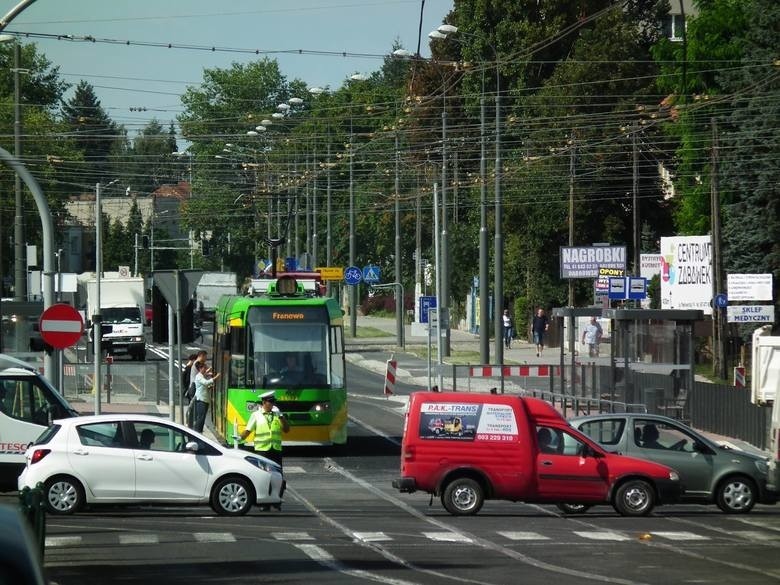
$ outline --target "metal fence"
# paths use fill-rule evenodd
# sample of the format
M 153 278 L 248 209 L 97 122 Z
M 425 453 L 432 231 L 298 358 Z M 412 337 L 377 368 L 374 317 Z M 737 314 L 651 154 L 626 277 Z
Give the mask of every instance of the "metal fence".
M 761 449 L 767 449 L 771 409 L 751 403 L 749 389 L 696 381 L 690 389 L 686 388 L 683 380 L 674 376 L 630 371 L 624 377 L 624 370 L 590 364 L 542 366 L 546 375 L 538 375 L 539 367 L 527 368 L 529 375 L 513 375 L 519 369 L 503 366 L 451 365 L 448 369 L 453 391 L 525 394 L 540 397 L 556 405 L 566 417 L 597 412 L 647 412 L 672 417 L 702 431 L 742 440 Z M 639 401 L 626 400 L 635 395 Z
M 168 362 L 151 361 L 149 362 L 115 362 L 111 364 L 101 364 L 101 392 L 102 400 L 110 404 L 113 400 L 119 402 L 133 401 L 159 403 L 168 402 Z M 62 388 L 59 389 L 68 400 L 90 400 L 93 395 L 94 363 L 68 364 L 64 365 Z M 178 391 L 178 380 L 177 385 L 174 391 Z

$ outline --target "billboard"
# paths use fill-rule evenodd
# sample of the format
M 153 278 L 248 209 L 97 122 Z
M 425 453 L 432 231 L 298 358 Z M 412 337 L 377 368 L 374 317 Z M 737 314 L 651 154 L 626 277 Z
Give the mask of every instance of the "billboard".
M 599 275 L 599 268 L 626 270 L 626 246 L 597 246 L 565 247 L 561 246 L 560 251 L 560 279 L 585 278 L 596 279 Z
M 661 309 L 701 310 L 707 315 L 712 315 L 713 283 L 713 264 L 711 236 L 687 236 L 683 237 L 661 237 Z

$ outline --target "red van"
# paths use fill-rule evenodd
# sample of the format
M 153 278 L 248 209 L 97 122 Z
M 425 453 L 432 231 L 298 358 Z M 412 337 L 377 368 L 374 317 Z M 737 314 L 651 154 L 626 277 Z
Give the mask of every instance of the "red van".
M 564 503 L 568 506 L 579 504 L 611 504 L 622 516 L 648 515 L 654 506 L 677 501 L 683 491 L 677 473 L 666 466 L 608 452 L 574 428 L 548 403 L 538 399 L 507 395 L 419 392 L 411 394 L 405 418 L 401 457 L 401 477 L 393 481 L 393 487 L 403 492 L 423 491 L 440 497 L 444 507 L 453 515 L 473 515 L 479 511 L 485 499 L 498 499 L 539 503 Z M 461 428 L 472 432 L 443 432 L 443 421 L 456 420 Z

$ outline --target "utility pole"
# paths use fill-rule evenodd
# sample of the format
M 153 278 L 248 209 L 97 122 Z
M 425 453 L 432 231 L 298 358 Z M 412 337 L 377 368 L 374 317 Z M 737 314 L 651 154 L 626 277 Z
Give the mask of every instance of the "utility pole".
M 501 180 L 502 169 L 501 161 L 500 124 L 501 107 L 498 72 L 495 103 L 495 228 L 494 251 L 495 278 L 494 309 L 495 358 L 497 364 L 503 364 L 503 258 L 502 209 Z
M 442 133 L 442 139 L 441 200 L 442 211 L 441 232 L 441 267 L 442 272 L 440 305 L 438 313 L 440 323 L 444 323 L 445 335 L 443 351 L 445 357 L 450 356 L 450 344 L 449 303 L 449 277 L 450 267 L 447 222 L 447 128 L 446 95 L 446 82 L 443 90 Z
M 483 88 L 480 100 L 480 110 L 481 114 L 480 123 L 481 145 L 480 168 L 480 220 L 479 243 L 479 328 L 480 350 L 480 364 L 490 364 L 489 341 L 490 341 L 489 328 L 489 252 L 488 248 L 486 178 L 486 130 L 484 84 L 483 80 Z
M 23 213 L 23 195 L 20 175 L 15 173 L 15 207 L 14 230 L 15 272 L 15 290 L 14 297 L 16 301 L 25 301 L 27 297 L 27 276 L 25 252 Z M 21 94 L 20 79 L 21 46 L 18 40 L 14 44 L 14 154 L 17 160 L 21 160 L 22 154 L 22 145 L 21 141 L 22 129 Z M 17 334 L 17 349 L 21 350 L 20 344 L 21 336 Z M 18 322 L 23 323 L 24 319 Z
M 569 225 L 568 244 L 570 247 L 574 246 L 574 192 L 575 170 L 575 164 L 576 148 L 574 131 L 572 130 L 570 142 L 570 167 L 569 190 Z M 568 306 L 573 308 L 574 302 L 573 279 L 569 278 L 568 283 Z
M 395 180 L 394 184 L 395 196 L 395 281 L 400 284 L 402 283 L 401 267 L 401 233 L 400 210 L 400 162 L 399 135 L 396 129 L 395 136 Z M 404 344 L 404 309 L 403 286 L 401 286 L 401 292 L 400 297 L 396 289 L 396 307 L 397 337 L 402 348 Z
M 720 221 L 719 181 L 718 174 L 719 153 L 717 123 L 714 117 L 711 119 L 712 133 L 711 166 L 711 195 L 712 247 L 713 253 L 712 257 L 714 282 L 714 295 L 721 293 L 723 286 Z M 715 307 L 713 302 L 713 336 L 714 348 L 713 371 L 722 379 L 727 379 L 727 368 L 725 336 L 725 317 L 722 309 Z
M 637 138 L 638 126 L 634 125 L 632 133 L 632 155 L 633 159 L 632 170 L 632 197 L 633 219 L 633 241 L 634 263 L 633 272 L 634 276 L 640 276 L 640 217 L 638 187 L 638 157 Z

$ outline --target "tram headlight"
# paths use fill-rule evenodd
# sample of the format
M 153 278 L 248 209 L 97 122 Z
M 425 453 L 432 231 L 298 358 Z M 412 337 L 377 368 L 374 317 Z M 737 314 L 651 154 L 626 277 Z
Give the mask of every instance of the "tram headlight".
M 329 402 L 317 402 L 312 405 L 309 412 L 316 413 L 322 413 L 329 412 L 330 406 Z

